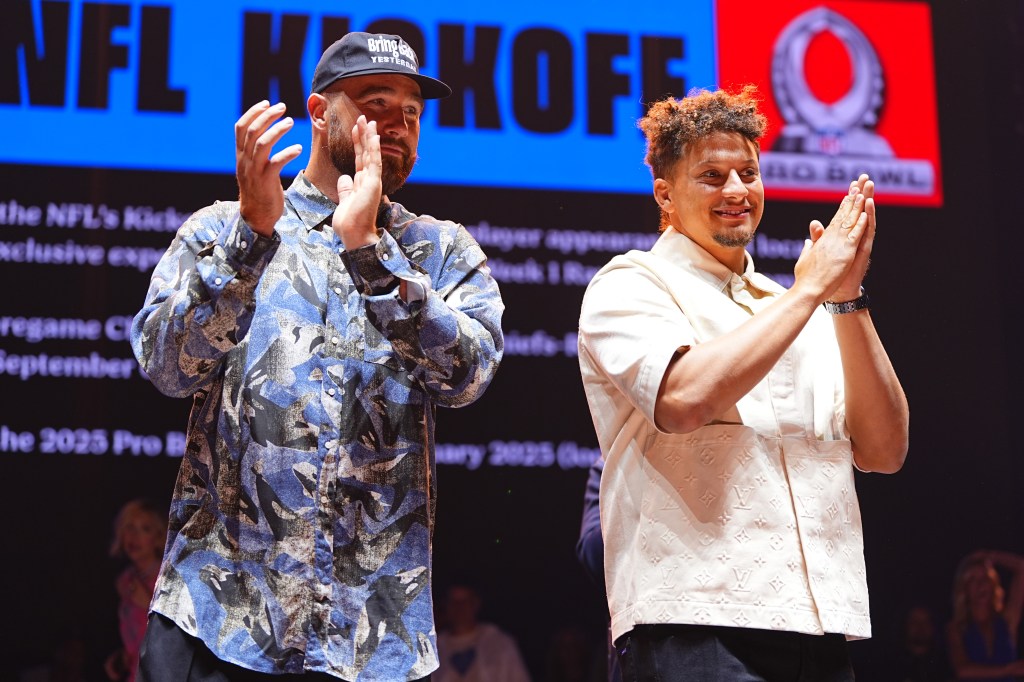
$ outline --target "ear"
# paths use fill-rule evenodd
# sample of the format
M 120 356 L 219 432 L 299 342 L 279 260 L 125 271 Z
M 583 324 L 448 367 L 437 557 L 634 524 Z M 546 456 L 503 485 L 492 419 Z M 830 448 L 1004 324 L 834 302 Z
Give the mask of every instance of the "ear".
M 654 180 L 653 189 L 653 194 L 656 201 L 664 213 L 670 213 L 674 212 L 674 208 L 671 195 L 671 186 L 668 181 L 662 178 L 658 178 Z
M 323 132 L 327 131 L 328 121 L 328 114 L 327 112 L 329 104 L 327 98 L 323 95 L 319 93 L 311 93 L 307 100 L 307 111 L 312 127 L 316 130 Z

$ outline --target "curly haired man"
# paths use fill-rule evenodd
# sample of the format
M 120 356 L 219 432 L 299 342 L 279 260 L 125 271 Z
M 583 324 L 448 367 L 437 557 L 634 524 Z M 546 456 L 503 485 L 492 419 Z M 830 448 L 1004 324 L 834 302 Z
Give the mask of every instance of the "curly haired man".
M 605 461 L 600 492 L 606 580 L 613 636 L 625 680 L 842 681 L 854 679 L 844 639 L 871 636 L 859 507 L 854 486 L 853 470 L 895 472 L 902 466 L 908 447 L 908 408 L 904 393 L 875 330 L 862 286 L 877 229 L 873 182 L 865 175 L 855 179 L 828 226 L 813 220 L 789 290 L 758 273 L 747 250 L 763 213 L 764 193 L 759 167 L 759 140 L 766 129 L 753 87 L 734 94 L 719 90 L 656 102 L 639 124 L 647 139 L 654 197 L 661 209 L 661 236 L 650 251 L 618 255 L 594 277 L 585 295 L 580 321 L 579 358 L 590 409 Z

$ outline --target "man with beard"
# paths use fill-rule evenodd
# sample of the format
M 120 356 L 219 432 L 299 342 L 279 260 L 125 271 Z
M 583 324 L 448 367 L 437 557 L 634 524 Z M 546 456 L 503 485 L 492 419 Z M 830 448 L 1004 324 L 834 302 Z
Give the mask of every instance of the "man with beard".
M 409 680 L 424 678 L 438 666 L 432 613 L 430 544 L 435 510 L 434 407 L 462 407 L 478 398 L 492 379 L 502 355 L 502 303 L 480 247 L 461 225 L 415 214 L 388 199 L 406 180 L 415 162 L 423 100 L 450 95 L 447 85 L 418 73 L 417 56 L 399 36 L 351 32 L 325 51 L 314 73 L 307 109 L 313 130 L 309 164 L 284 191 L 278 173 L 302 151 L 299 144 L 271 153 L 292 124 L 282 104 L 258 103 L 235 123 L 238 201 L 216 203 L 190 217 L 155 270 L 144 307 L 135 319 L 131 342 L 142 367 L 162 393 L 193 399 L 185 452 L 173 497 L 169 531 L 140 665 L 140 680 L 310 679 Z
M 758 158 L 765 122 L 751 88 L 735 95 L 720 90 L 656 102 L 639 124 L 647 138 L 654 197 L 662 212 L 662 235 L 650 251 L 618 255 L 593 278 L 583 299 L 578 355 L 587 397 L 605 462 L 600 483 L 601 526 L 611 626 L 624 680 L 847 682 L 854 679 L 844 639 L 871 635 L 861 527 L 852 469 L 892 473 L 901 467 L 908 447 L 908 409 L 904 393 L 873 326 L 862 287 L 877 228 L 872 183 L 865 174 L 853 182 L 828 227 L 815 220 L 795 268 L 795 282 L 788 291 L 757 272 L 745 246 L 750 243 L 762 215 L 764 198 Z

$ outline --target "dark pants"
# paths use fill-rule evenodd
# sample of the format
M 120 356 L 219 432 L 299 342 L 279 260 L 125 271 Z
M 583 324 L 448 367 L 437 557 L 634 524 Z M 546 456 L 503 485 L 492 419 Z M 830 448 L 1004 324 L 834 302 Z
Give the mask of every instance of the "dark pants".
M 323 673 L 312 672 L 303 674 L 269 674 L 252 671 L 220 660 L 198 639 L 188 635 L 169 619 L 154 612 L 150 617 L 144 641 L 142 645 L 137 682 L 339 682 L 339 678 Z M 417 682 L 429 681 L 429 676 Z
M 616 641 L 623 682 L 853 682 L 854 676 L 844 636 L 835 634 L 819 636 L 788 632 L 737 628 L 688 625 L 639 625 Z

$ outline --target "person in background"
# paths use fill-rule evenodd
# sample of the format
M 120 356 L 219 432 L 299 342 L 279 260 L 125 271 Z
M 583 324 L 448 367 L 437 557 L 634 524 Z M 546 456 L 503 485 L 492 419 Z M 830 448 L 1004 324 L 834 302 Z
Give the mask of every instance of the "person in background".
M 114 524 L 114 537 L 110 550 L 111 556 L 129 561 L 117 578 L 115 585 L 119 599 L 118 620 L 122 647 L 107 658 L 104 664 L 104 671 L 109 679 L 116 682 L 134 682 L 143 638 L 146 630 L 149 608 L 167 534 L 167 513 L 146 499 L 136 499 L 125 503 L 117 514 Z
M 597 457 L 588 470 L 588 476 L 585 489 L 580 533 L 576 546 L 577 558 L 586 573 L 598 588 L 602 598 L 606 600 L 606 589 L 604 573 L 604 544 L 601 531 L 599 497 L 602 473 L 604 466 L 604 457 Z M 608 682 L 621 682 L 621 673 L 609 629 L 607 635 L 608 642 L 606 666 Z
M 946 651 L 940 644 L 941 640 L 938 634 L 934 618 L 929 608 L 920 605 L 909 608 L 903 623 L 902 636 L 893 666 L 893 673 L 885 678 L 898 682 L 950 682 L 953 678 Z
M 576 555 L 585 572 L 604 595 L 605 592 L 604 563 L 604 544 L 601 532 L 599 498 L 599 494 L 604 463 L 604 457 L 598 457 L 589 468 L 584 494 L 580 533 L 576 546 Z
M 947 646 L 951 663 L 958 680 L 969 680 L 989 682 L 1011 682 L 1024 678 L 1024 659 L 1020 658 L 1017 649 L 1019 628 L 1024 602 L 1024 558 L 1010 552 L 985 550 L 972 553 L 962 560 L 955 573 L 953 592 L 953 616 L 947 628 Z M 998 569 L 1005 571 L 1009 577 L 1009 591 L 1004 590 Z
M 514 639 L 494 624 L 480 621 L 481 596 L 474 586 L 464 583 L 455 583 L 447 589 L 444 602 L 446 628 L 438 633 L 438 653 L 441 665 L 432 678 L 432 682 L 530 682 L 530 677 Z

